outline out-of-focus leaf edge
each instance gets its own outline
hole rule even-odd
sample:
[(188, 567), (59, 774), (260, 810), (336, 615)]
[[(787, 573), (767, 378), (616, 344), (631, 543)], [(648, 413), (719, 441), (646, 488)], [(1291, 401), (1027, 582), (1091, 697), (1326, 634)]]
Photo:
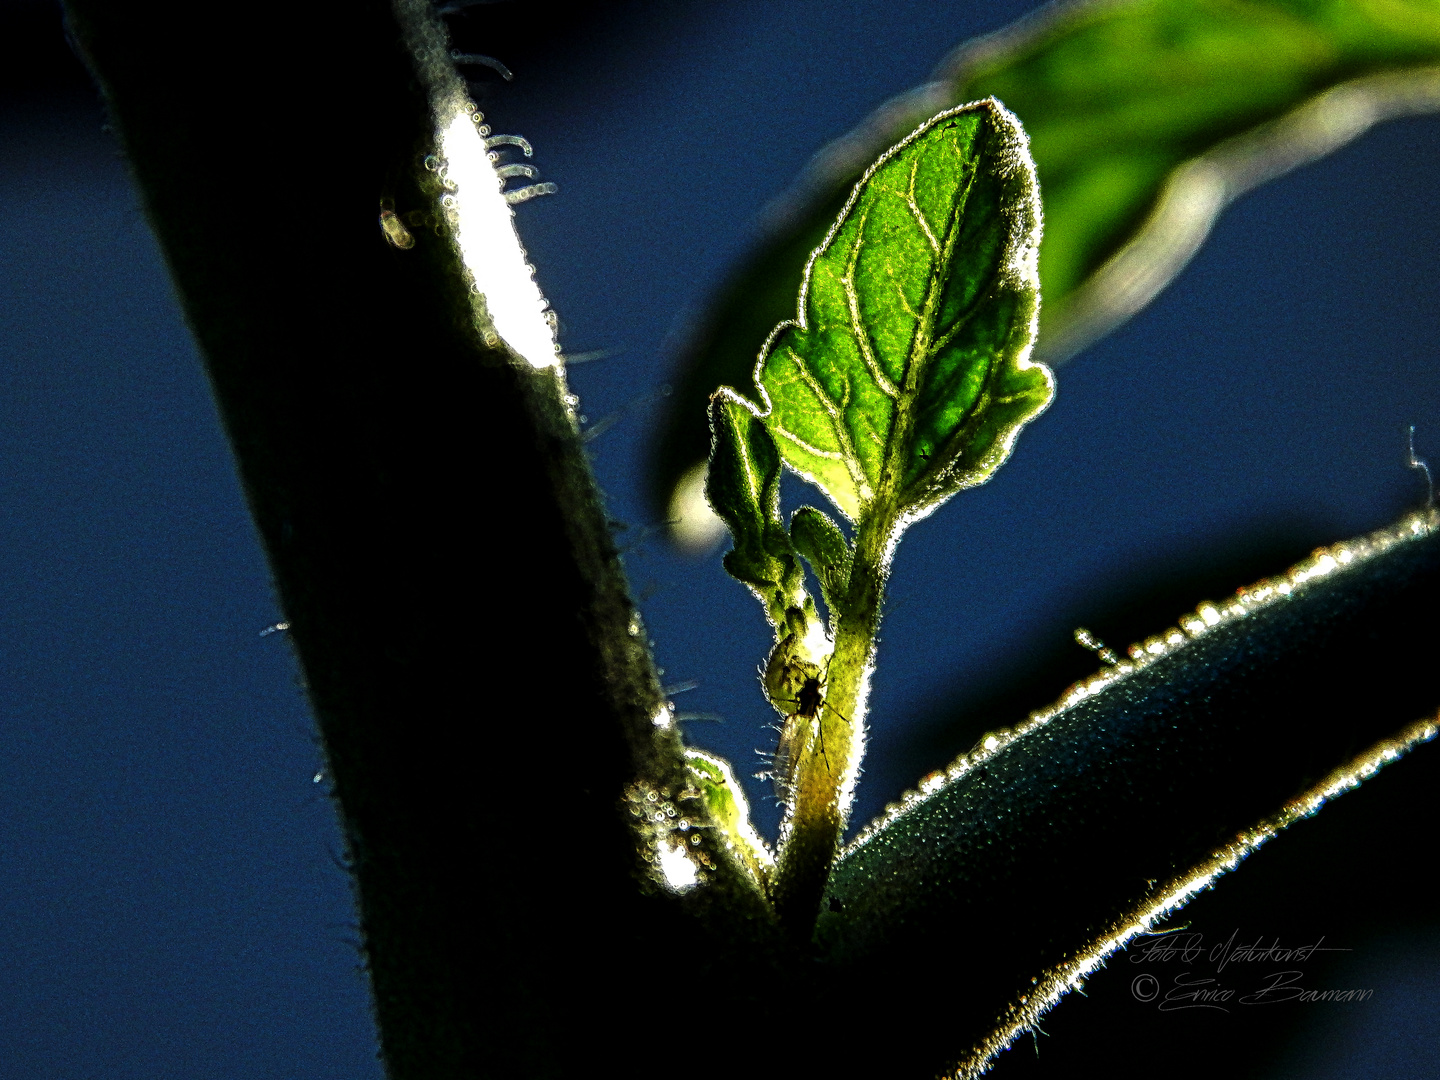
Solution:
[(1221, 211), (1248, 191), (1334, 152), (1381, 122), (1440, 111), (1440, 70), (1440, 66), (1378, 74), (1340, 84), (1320, 94), (1283, 117), (1225, 141), (1171, 171), (1152, 210), (1134, 236), (1049, 313), (1045, 330), (1036, 346), (1036, 357), (1053, 367), (1062, 364), (1127, 321), (1147, 305), (1183, 270), (1208, 236)]
[[(1055, 368), (1117, 328), (1144, 307), (1188, 264), (1225, 208), (1248, 191), (1336, 151), (1381, 122), (1440, 111), (1440, 66), (1424, 66), (1371, 75), (1336, 84), (1279, 118), (1233, 137), (1173, 169), (1135, 235), (1061, 301), (1049, 300), (1033, 358)], [(765, 266), (803, 265), (809, 252), (825, 238), (829, 223), (845, 204), (850, 185), (879, 154), (922, 120), (957, 103), (971, 72), (992, 64), (999, 55), (1023, 50), (1094, 0), (1049, 5), (1004, 29), (958, 46), (937, 68), (931, 80), (884, 103), (852, 131), (819, 150), (789, 189), (768, 204), (757, 223), (753, 254), (708, 301), (684, 317), (671, 352), (679, 358), (677, 388), (666, 404), (667, 420), (650, 456), (650, 492), (656, 507), (666, 509), (680, 477), (706, 458), (709, 449), (704, 404), (717, 385), (745, 383), (743, 377), (697, 361), (719, 326), (735, 319), (735, 308), (755, 280), (768, 276)], [(757, 327), (757, 349), (770, 329)]]
[[(917, 1034), (939, 1028), (955, 1039), (948, 1047), (914, 1047), (918, 1060), (896, 1064), (976, 1078), (1013, 1041), (1108, 958), (1282, 831), (1440, 732), (1439, 691), (1424, 660), (1440, 645), (1440, 628), (1424, 621), (1440, 596), (1440, 514), (1431, 509), (1363, 538), (1320, 550), (1284, 575), (1262, 581), (1219, 605), (1203, 604), (1177, 626), (1130, 648), (1130, 658), (1073, 687), (1060, 701), (1011, 730), (995, 732), (946, 769), (931, 774), (852, 842), (834, 868), (815, 937), (828, 965), (848, 969), (850, 978), (879, 980), (904, 1006)], [(1192, 809), (1209, 784), (1220, 808)], [(1363, 716), (1345, 702), (1368, 696), (1372, 707)], [(937, 984), (936, 967), (953, 966), (956, 979)], [(1040, 955), (1052, 960), (1021, 972), (1025, 959)], [(1268, 799), (1278, 810), (1244, 813)], [(1209, 815), (1215, 839), (1195, 826)]]

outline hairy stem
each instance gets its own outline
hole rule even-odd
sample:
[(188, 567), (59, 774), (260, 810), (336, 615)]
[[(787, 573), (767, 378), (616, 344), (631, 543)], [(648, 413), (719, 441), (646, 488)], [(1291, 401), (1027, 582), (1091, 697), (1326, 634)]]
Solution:
[[(563, 374), (521, 365), (475, 320), (472, 291), (423, 160), (437, 151), (437, 101), (461, 91), (432, 10), (418, 0), (364, 0), (337, 10), (261, 1), (243, 15), (159, 0), (68, 0), (70, 29), (102, 89), (200, 346), (316, 714), (347, 842), (384, 1060), (392, 1080), (571, 1074), (628, 1055), (634, 1034), (604, 1003), (618, 971), (712, 931), (742, 968), (769, 921), (765, 904), (718, 838), (705, 831), (713, 877), (681, 897), (658, 886), (625, 804), (635, 786), (675, 796), (688, 780), (674, 727), (659, 722), (664, 702), (585, 455), (565, 406)], [(422, 225), (405, 248), (388, 241), (381, 208)], [(711, 976), (734, 986), (718, 959)]]
[(834, 649), (826, 672), (824, 702), (818, 711), (814, 735), (803, 748), (796, 769), (791, 802), (784, 822), (774, 900), (782, 922), (799, 938), (809, 937), (848, 816), (849, 804), (865, 747), (864, 728), (869, 686), (895, 524), (893, 516), (878, 514), (865, 518), (857, 535), (853, 566), (846, 594), (837, 606)]

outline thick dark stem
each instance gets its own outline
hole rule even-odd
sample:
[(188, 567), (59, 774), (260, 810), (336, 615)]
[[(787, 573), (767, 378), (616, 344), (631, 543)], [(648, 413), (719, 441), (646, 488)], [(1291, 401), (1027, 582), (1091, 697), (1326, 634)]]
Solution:
[[(652, 725), (660, 693), (588, 466), (563, 410), (559, 378), (520, 367), (478, 338), (454, 247), (436, 228), (423, 158), (434, 150), (433, 80), (407, 43), (431, 16), (423, 4), (394, 13), (384, 0), (339, 6), (260, 3), (228, 14), (150, 0), (76, 0), (67, 7), (74, 35), (100, 81), (202, 349), (317, 713), (350, 848), (385, 1060), (393, 1078), (576, 1074), (578, 1062), (623, 1059), (632, 1037), (613, 992), (617, 975), (697, 929), (685, 908), (724, 907), (741, 920), (765, 910), (718, 851), (716, 884), (680, 901), (653, 886), (622, 807), (626, 785), (684, 786), (675, 736)], [(424, 218), (408, 251), (388, 244), (378, 222), (382, 206)]]
[[(652, 888), (620, 804), (629, 783), (676, 784), (674, 741), (646, 726), (660, 699), (583, 455), (565, 425), (553, 377), (520, 370), (478, 343), (452, 247), (423, 227), (409, 251), (388, 245), (377, 222), (383, 199), (399, 213), (430, 210), (419, 161), (434, 148), (429, 93), (389, 5), (250, 4), (242, 13), (148, 0), (68, 0), (74, 32), (102, 84), (207, 363), (317, 712), (351, 849), (386, 1064), (394, 1078), (581, 1075), (631, 1066), (677, 1073), (762, 1066), (798, 1075), (930, 1076), (994, 1033), (996, 1012), (1144, 898), (1150, 880), (1181, 872), (1373, 739), (1433, 711), (1440, 549), (1434, 536), (1289, 607), (1287, 619), (1260, 617), (1103, 700), (956, 784), (952, 818), (839, 862), (822, 909), (820, 936), (831, 950), (794, 982), (763, 905), (717, 852), (717, 881), (679, 901)], [(757, 1026), (761, 1000), (789, 1002), (781, 1022)], [(859, 1010), (865, 1021), (833, 1039), (837, 1010)]]

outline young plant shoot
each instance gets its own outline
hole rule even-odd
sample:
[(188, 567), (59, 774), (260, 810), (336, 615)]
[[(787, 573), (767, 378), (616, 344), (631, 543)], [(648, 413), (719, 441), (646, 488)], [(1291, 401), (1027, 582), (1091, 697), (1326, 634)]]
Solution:
[[(1054, 392), (1048, 367), (1136, 311), (1184, 264), (1226, 199), (1352, 137), (1377, 118), (1440, 108), (1440, 23), (1435, 0), (1064, 2), (961, 52), (817, 164), (788, 199), (791, 217), (719, 299), (677, 394), (678, 438), (658, 488), (694, 490), (704, 449), (698, 407), (713, 387), (706, 495), (734, 539), (725, 568), (759, 597), (775, 635), (760, 680), (781, 727), (773, 770), (784, 813), (775, 851), (754, 832), (734, 769), (684, 744), (636, 609), (511, 205), (546, 189), (501, 190), (531, 167), (491, 161), (499, 137), (483, 126), (456, 63), (509, 71), (487, 54), (520, 37), (498, 5), (410, 0), (289, 14), (283, 35), (263, 18), (201, 25), (152, 0), (64, 0), (71, 37), (99, 80), (206, 361), (314, 708), (347, 847), (385, 1068), (393, 1080), (633, 1072), (651, 1062), (717, 1075), (763, 1062), (788, 1076), (973, 1078), (1108, 958), (1288, 826), (1439, 733), (1433, 671), (1440, 639), (1440, 512), (1432, 507), (1187, 613), (1173, 626), (1107, 658), (1103, 670), (924, 777), (840, 854), (866, 739), (867, 699), (890, 561), (903, 530), (962, 489), (986, 482)], [(314, 158), (316, 109), (344, 85), (347, 106), (325, 112), (325, 137), (348, 155), (326, 178), (340, 212), (308, 215), (277, 260), (273, 235), (235, 224), (284, 163)], [(1410, 795), (1374, 816), (1376, 850), (1410, 863), (1428, 789), (1412, 780)], [(1053, 208), (1045, 268), (1049, 323), (1038, 355), (1040, 200), (1028, 138), (999, 95), (1030, 125)], [(218, 52), (243, 85), (244, 112), (217, 123), (211, 99), (173, 89), (206, 83)], [(1386, 866), (1314, 844), (1312, 888)], [(834, 506), (780, 510), (782, 468), (808, 479)], [(545, 700), (518, 719), (506, 687), (540, 687)]]
[[(888, 570), (900, 534), (959, 490), (984, 483), (1007, 457), (1020, 428), (1049, 405), (1054, 389), (1050, 370), (1030, 360), (1040, 307), (1036, 261), (1041, 232), (1040, 200), (1026, 136), (1015, 117), (993, 98), (941, 112), (885, 153), (866, 172), (804, 274), (796, 319), (774, 329), (753, 372), (759, 406), (731, 388), (721, 388), (710, 400), (712, 447), (706, 494), (734, 538), (725, 568), (758, 596), (776, 633), (761, 682), (767, 698), (784, 719), (775, 761), (775, 785), (784, 808), (776, 867), (767, 886), (782, 920), (803, 936), (809, 933), (845, 825), (864, 748), (867, 697)], [(787, 528), (778, 502), (781, 464), (821, 489), (852, 527), (853, 541), (824, 511), (807, 506), (794, 511)], [(805, 581), (802, 559), (818, 582), (830, 618), (823, 622)]]

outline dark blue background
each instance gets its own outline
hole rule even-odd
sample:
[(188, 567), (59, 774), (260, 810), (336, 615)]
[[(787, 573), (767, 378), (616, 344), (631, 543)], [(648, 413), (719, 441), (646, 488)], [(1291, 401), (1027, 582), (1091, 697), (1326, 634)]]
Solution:
[[(293, 660), (283, 634), (259, 635), (280, 616), (203, 373), (124, 165), (90, 94), (10, 91), (0, 112), (0, 741), (0, 1077), (378, 1077), (347, 879), (332, 859), (341, 845)], [(873, 697), (873, 743), (855, 817), (861, 823), (920, 775), (898, 749), (944, 701), (1070, 629), (1128, 583), (1279, 532), (1301, 549), (1375, 528), (1423, 498), (1423, 484), (1405, 467), (1404, 426), (1440, 459), (1440, 354), (1435, 341), (1440, 117), (1397, 122), (1241, 201), (1178, 282), (1134, 322), (1061, 370), (1056, 404), (1025, 433), (999, 476), (914, 528), (899, 550)], [(718, 565), (669, 553), (641, 496), (656, 391), (671, 377), (664, 341), (687, 307), (701, 301), (750, 240), (749, 222), (816, 150), (886, 97), (918, 83), (959, 40), (1006, 24), (1032, 4), (759, 0), (718, 5), (689, 0), (665, 5), (612, 4), (607, 20), (492, 90), (484, 106), (497, 130), (524, 134), (561, 194), (520, 207), (519, 224), (570, 351), (621, 350), (570, 373), (591, 422), (624, 409), (622, 421), (590, 445), (613, 514), (632, 526), (621, 540), (667, 682), (699, 680), (677, 705), (725, 719), (687, 725), (693, 741), (728, 756), (747, 775), (772, 738), (754, 672), (770, 641), (757, 605)], [(1371, 1030), (1411, 1030), (1434, 1004), (1435, 935), (1389, 948), (1402, 958), (1367, 979), (1419, 987), (1374, 1013)], [(1324, 1069), (1373, 1052), (1358, 1021), (1328, 1027)], [(258, 201), (256, 219), (282, 236), (314, 209)], [(773, 834), (777, 814), (758, 780), (749, 787), (763, 831)], [(1426, 1042), (1389, 1066), (1414, 1071)]]

